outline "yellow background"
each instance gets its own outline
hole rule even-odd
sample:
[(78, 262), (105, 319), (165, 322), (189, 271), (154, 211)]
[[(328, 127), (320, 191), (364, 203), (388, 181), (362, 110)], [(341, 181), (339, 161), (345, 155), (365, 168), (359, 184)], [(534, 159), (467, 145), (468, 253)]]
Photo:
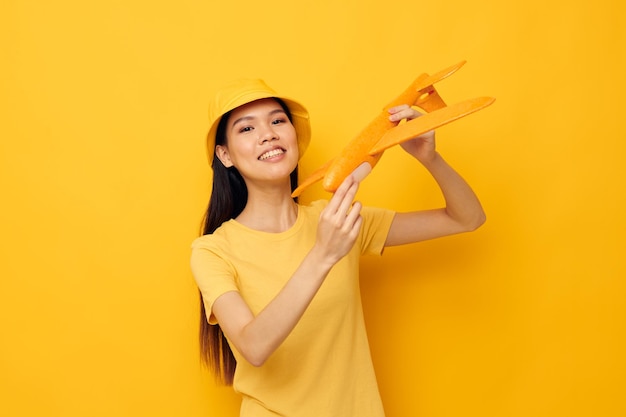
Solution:
[[(197, 332), (198, 297), (188, 267), (189, 245), (197, 232), (210, 185), (203, 145), (208, 95), (226, 80), (241, 76), (263, 77), (271, 86), (306, 103), (312, 115), (314, 140), (301, 165), (304, 175), (328, 159), (420, 72), (435, 72), (466, 58), (467, 65), (438, 87), (449, 103), (484, 94), (498, 98), (494, 106), (438, 130), (438, 149), (471, 182), (484, 204), (489, 221), (475, 233), (388, 250), (382, 259), (363, 259), (363, 296), (375, 364), (388, 416), (626, 416), (625, 305), (625, 128), (626, 14), (620, 0), (573, 1), (567, 0), (400, 2), (322, 0), (317, 2), (180, 0), (175, 2), (5, 0), (0, 7), (1, 68), (0, 149), (1, 230), (0, 297), (0, 416), (236, 416), (238, 399), (229, 388), (217, 387), (198, 363)], [(359, 191), (362, 202), (401, 210), (437, 206), (442, 200), (427, 173), (398, 148), (390, 149)], [(317, 185), (305, 194), (304, 201), (327, 196)]]

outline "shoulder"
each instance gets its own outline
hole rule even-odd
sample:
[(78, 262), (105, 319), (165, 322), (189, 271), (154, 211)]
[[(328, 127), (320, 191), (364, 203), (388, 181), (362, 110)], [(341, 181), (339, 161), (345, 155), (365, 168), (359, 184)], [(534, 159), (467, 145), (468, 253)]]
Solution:
[(226, 221), (221, 225), (212, 233), (201, 236), (193, 240), (191, 245), (192, 249), (199, 248), (209, 248), (217, 246), (218, 247), (228, 243), (239, 236), (247, 230), (233, 219)]
[(216, 256), (220, 258), (228, 258), (228, 253), (232, 252), (231, 245), (236, 244), (239, 238), (236, 235), (232, 222), (227, 221), (212, 233), (201, 236), (193, 240), (191, 244), (191, 249), (192, 259), (197, 258), (202, 258), (208, 256)]
[(219, 227), (214, 233), (201, 236), (193, 240), (191, 246), (192, 250), (203, 249), (210, 249), (214, 247), (218, 247), (223, 239), (222, 232), (221, 230), (223, 226)]
[(223, 235), (218, 229), (214, 233), (201, 236), (195, 239), (191, 245), (191, 251), (190, 262), (192, 271), (197, 281), (210, 277), (206, 274), (216, 275), (220, 271), (228, 275), (233, 273), (235, 269), (231, 261), (232, 248), (228, 238)]

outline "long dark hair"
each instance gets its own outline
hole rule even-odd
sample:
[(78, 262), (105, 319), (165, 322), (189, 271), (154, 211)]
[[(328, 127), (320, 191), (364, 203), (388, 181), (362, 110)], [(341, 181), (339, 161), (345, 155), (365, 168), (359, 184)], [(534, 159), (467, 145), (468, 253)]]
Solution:
[[(211, 234), (225, 222), (238, 216), (247, 205), (248, 193), (244, 179), (235, 167), (226, 168), (218, 158), (214, 156), (212, 165), (213, 173), (212, 189), (207, 211), (203, 220), (201, 230), (202, 235)], [(209, 325), (201, 293), (200, 296), (200, 352), (202, 360), (216, 377), (218, 381), (226, 385), (232, 385), (236, 366), (236, 360), (226, 338), (219, 325)], [(221, 117), (217, 128), (215, 145), (226, 145), (226, 127), (231, 111)], [(298, 167), (296, 166), (290, 177), (292, 191), (298, 186)], [(281, 105), (290, 121), (292, 117), (288, 107), (282, 100), (274, 98)], [(293, 199), (297, 202), (297, 198)]]

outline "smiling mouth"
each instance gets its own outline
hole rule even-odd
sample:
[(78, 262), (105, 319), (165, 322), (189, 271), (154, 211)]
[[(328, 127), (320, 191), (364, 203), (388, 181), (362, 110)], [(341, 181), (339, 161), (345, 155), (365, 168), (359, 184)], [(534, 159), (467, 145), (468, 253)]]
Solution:
[(258, 159), (262, 161), (285, 153), (285, 150), (281, 148), (276, 148), (278, 149), (273, 149), (261, 155)]

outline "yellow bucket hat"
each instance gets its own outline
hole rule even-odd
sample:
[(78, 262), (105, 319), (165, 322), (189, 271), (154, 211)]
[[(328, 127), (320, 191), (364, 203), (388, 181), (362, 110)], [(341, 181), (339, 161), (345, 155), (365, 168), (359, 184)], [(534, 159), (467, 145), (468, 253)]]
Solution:
[(216, 93), (209, 105), (209, 118), (210, 128), (207, 137), (207, 153), (210, 167), (213, 163), (217, 127), (223, 115), (232, 110), (245, 104), (261, 99), (275, 97), (281, 99), (287, 106), (291, 113), (293, 125), (297, 134), (299, 157), (301, 158), (310, 143), (311, 133), (308, 110), (296, 101), (287, 97), (279, 95), (262, 80), (258, 79), (240, 79), (227, 85)]

